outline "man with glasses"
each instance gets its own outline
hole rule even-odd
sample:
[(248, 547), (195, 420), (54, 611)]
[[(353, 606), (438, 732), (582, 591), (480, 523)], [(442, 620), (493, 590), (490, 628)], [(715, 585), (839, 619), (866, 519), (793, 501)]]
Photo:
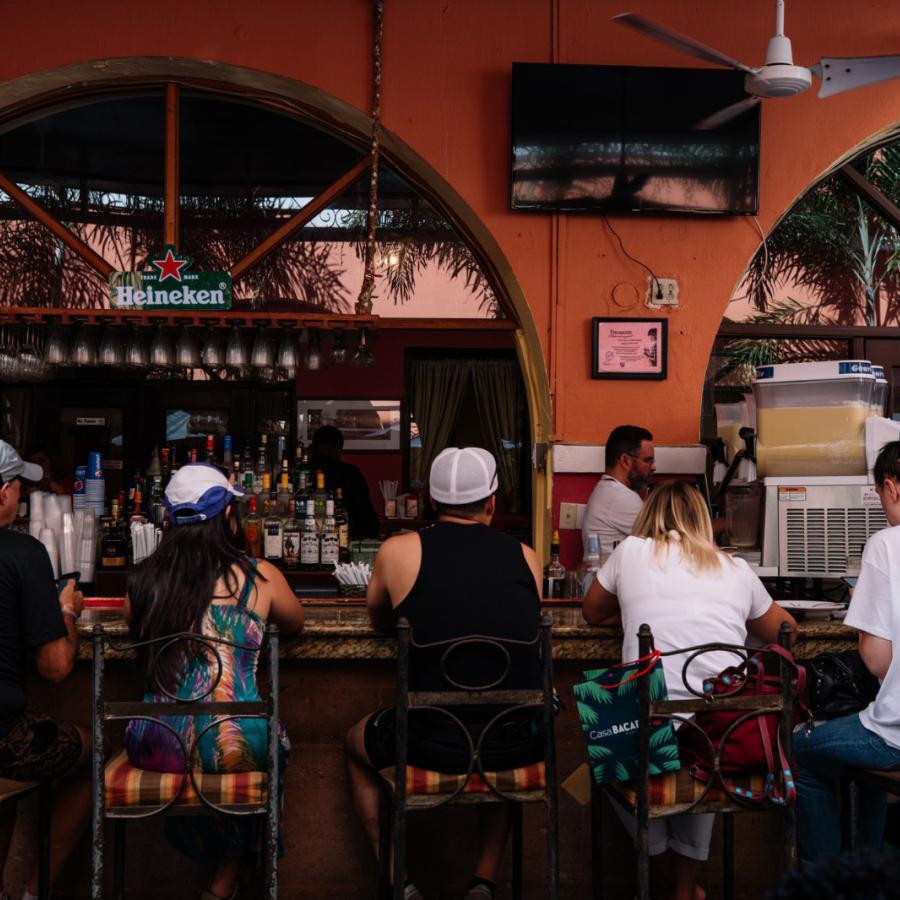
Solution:
[[(47, 550), (35, 538), (9, 529), (18, 512), (22, 481), (38, 483), (45, 474), (39, 465), (25, 462), (11, 445), (0, 440), (0, 777), (25, 782), (63, 779), (55, 792), (51, 822), (50, 847), (51, 882), (87, 825), (90, 812), (90, 782), (87, 765), (91, 745), (89, 731), (26, 707), (26, 670), (32, 659), (40, 676), (55, 684), (64, 680), (73, 668), (77, 647), (76, 620), (84, 601), (72, 578), (58, 592)], [(0, 867), (5, 862), (15, 818), (14, 813), (0, 819)], [(29, 880), (23, 900), (37, 896), (36, 870)], [(8, 899), (0, 886), (0, 900)]]
[(613, 429), (606, 441), (605, 450), (606, 468), (587, 502), (582, 525), (583, 546), (587, 547), (587, 534), (598, 533), (600, 541), (601, 558), (606, 558), (617, 544), (629, 535), (643, 502), (639, 492), (646, 487), (655, 468), (653, 436), (647, 429), (632, 425), (622, 425)]

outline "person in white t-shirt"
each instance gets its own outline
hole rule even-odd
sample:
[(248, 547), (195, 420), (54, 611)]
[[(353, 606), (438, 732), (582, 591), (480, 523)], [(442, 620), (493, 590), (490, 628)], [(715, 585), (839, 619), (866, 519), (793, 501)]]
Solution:
[[(611, 624), (621, 618), (624, 635), (621, 658), (626, 661), (638, 658), (638, 630), (643, 623), (651, 626), (655, 647), (662, 651), (681, 649), (712, 642), (744, 645), (749, 632), (766, 642), (775, 641), (782, 622), (794, 623), (789, 614), (773, 603), (762, 584), (744, 560), (728, 556), (715, 545), (709, 512), (698, 489), (687, 482), (671, 482), (655, 488), (634, 523), (633, 534), (620, 544), (601, 569), (583, 602), (583, 615), (590, 624)], [(650, 822), (649, 849), (651, 856), (672, 850), (675, 900), (692, 900), (702, 892), (697, 883), (700, 864), (708, 858), (714, 814), (677, 816)], [(725, 651), (702, 654), (691, 663), (687, 676), (694, 689), (700, 689), (703, 679), (737, 663), (735, 656)], [(682, 678), (683, 656), (662, 657), (669, 699), (693, 699)], [(613, 804), (626, 826), (634, 834), (634, 818), (621, 807)]]
[[(801, 861), (809, 863), (841, 852), (841, 828), (836, 789), (839, 779), (855, 769), (900, 770), (900, 662), (893, 659), (892, 648), (895, 640), (900, 641), (900, 440), (884, 445), (877, 458), (872, 474), (889, 526), (869, 538), (864, 549), (859, 576), (844, 623), (858, 630), (858, 650), (868, 670), (882, 682), (875, 700), (861, 712), (816, 724), (812, 730), (801, 728), (794, 733), (798, 848)], [(886, 811), (886, 794), (859, 784), (858, 845), (881, 849)]]
[(583, 547), (587, 547), (588, 534), (596, 532), (599, 536), (602, 559), (608, 557), (616, 544), (624, 540), (630, 533), (643, 504), (639, 491), (646, 487), (655, 467), (653, 436), (649, 431), (639, 426), (623, 425), (613, 429), (606, 441), (605, 449), (606, 469), (591, 494), (585, 509), (582, 526)]

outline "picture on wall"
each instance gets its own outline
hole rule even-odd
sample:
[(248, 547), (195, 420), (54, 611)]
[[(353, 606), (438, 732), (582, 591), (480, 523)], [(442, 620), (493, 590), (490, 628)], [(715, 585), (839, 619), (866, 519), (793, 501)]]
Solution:
[(344, 452), (371, 451), (399, 452), (400, 448), (401, 400), (335, 399), (298, 400), (298, 439), (309, 445), (317, 428), (326, 425), (337, 427), (344, 435)]
[(667, 376), (667, 320), (658, 318), (634, 318), (596, 317), (592, 320), (592, 342), (591, 375), (593, 379), (635, 379), (664, 380)]

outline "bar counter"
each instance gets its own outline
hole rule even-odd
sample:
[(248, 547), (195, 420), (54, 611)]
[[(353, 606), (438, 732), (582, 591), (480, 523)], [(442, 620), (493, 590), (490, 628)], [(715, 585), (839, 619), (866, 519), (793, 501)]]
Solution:
[[(370, 711), (393, 705), (395, 692), (394, 637), (370, 628), (362, 601), (328, 601), (318, 598), (305, 601), (307, 620), (301, 635), (281, 637), (280, 715), (294, 746), (286, 772), (284, 818), (286, 855), (279, 868), (279, 896), (369, 900), (373, 895), (374, 859), (351, 807), (344, 758), (344, 737), (349, 727)], [(579, 608), (547, 603), (554, 620), (555, 683), (564, 706), (555, 722), (559, 781), (564, 781), (587, 757), (571, 689), (586, 668), (619, 660), (621, 629), (584, 625)], [(416, 814), (409, 836), (409, 873), (429, 900), (457, 900), (465, 891), (476, 851), (477, 828), (470, 809), (454, 807)], [(162, 822), (150, 820), (129, 824), (127, 878), (129, 900), (148, 900), (161, 896), (189, 900), (198, 897), (209, 869), (180, 856), (164, 839)], [(756, 812), (738, 817), (735, 825), (737, 858), (742, 860), (735, 898), (758, 898), (777, 881), (777, 848), (784, 836), (781, 815)], [(591, 898), (590, 810), (559, 790), (561, 898)], [(30, 704), (84, 725), (90, 722), (92, 624), (81, 625), (80, 659), (69, 679), (57, 686), (32, 677), (28, 686)], [(603, 859), (611, 898), (633, 898), (633, 853), (611, 810), (605, 809)], [(536, 804), (525, 811), (525, 880), (527, 900), (545, 900), (544, 808)], [(798, 654), (808, 658), (821, 651), (847, 649), (855, 645), (853, 632), (839, 623), (816, 621), (801, 624)], [(141, 681), (133, 660), (111, 658), (106, 672), (110, 699), (135, 699), (141, 695)], [(67, 895), (86, 899), (90, 857), (86, 844), (64, 874)], [(718, 825), (703, 880), (711, 898), (721, 896), (720, 829)], [(497, 899), (509, 898), (509, 857), (507, 853)], [(114, 641), (129, 642), (122, 620), (107, 625)], [(26, 847), (29, 834), (24, 824), (16, 844)]]
[[(374, 660), (392, 659), (397, 654), (392, 632), (374, 630), (370, 625), (363, 600), (343, 600), (325, 601), (319, 598), (299, 598), (305, 607), (306, 621), (300, 635), (281, 635), (280, 654), (283, 659), (312, 660), (343, 659)], [(544, 600), (544, 611), (549, 610), (553, 619), (554, 660), (610, 661), (619, 659), (622, 636), (621, 628), (586, 624), (577, 605)], [(799, 634), (795, 650), (797, 657), (808, 658), (822, 652), (854, 649), (856, 645), (855, 631), (838, 621), (816, 619), (799, 623)], [(80, 635), (79, 658), (90, 659), (92, 650), (88, 639), (94, 624), (79, 624)], [(122, 620), (104, 623), (114, 642), (128, 642), (127, 628)]]

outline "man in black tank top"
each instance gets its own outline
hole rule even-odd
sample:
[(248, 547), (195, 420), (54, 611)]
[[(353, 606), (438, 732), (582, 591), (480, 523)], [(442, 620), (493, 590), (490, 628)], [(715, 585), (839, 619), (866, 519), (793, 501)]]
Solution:
[[(494, 457), (482, 448), (448, 448), (435, 458), (430, 475), (430, 493), (439, 521), (425, 531), (395, 536), (384, 543), (377, 556), (366, 602), (373, 626), (390, 629), (401, 615), (410, 621), (414, 643), (424, 644), (477, 634), (526, 642), (535, 640), (539, 623), (541, 570), (534, 550), (488, 527), (496, 507), (497, 473)], [(361, 719), (347, 734), (347, 752), (351, 789), (355, 808), (377, 853), (380, 780), (378, 771), (394, 766), (394, 710), (383, 708)], [(408, 764), (453, 774), (468, 771), (469, 751), (463, 734), (443, 715), (422, 710), (409, 718)], [(487, 771), (509, 769), (541, 760), (544, 742), (538, 718), (530, 714), (488, 732), (482, 760)], [(482, 807), (482, 848), (467, 898), (491, 898), (509, 827), (507, 805)], [(441, 651), (410, 649), (410, 690), (451, 690), (440, 668)], [(511, 663), (502, 689), (540, 688), (540, 662), (536, 643), (511, 652)], [(473, 655), (461, 661), (452, 674), (459, 683), (482, 683), (491, 679), (493, 660)], [(476, 739), (497, 709), (470, 706), (458, 713)], [(419, 900), (420, 892), (410, 883), (406, 895), (409, 900)]]

